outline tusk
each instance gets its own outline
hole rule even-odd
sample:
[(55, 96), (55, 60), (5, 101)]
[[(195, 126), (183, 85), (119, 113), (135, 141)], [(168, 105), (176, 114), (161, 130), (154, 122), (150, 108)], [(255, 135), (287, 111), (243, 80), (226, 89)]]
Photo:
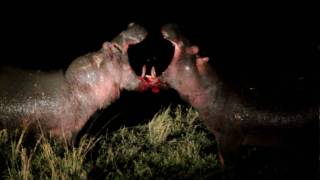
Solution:
[(142, 70), (141, 77), (145, 77), (146, 73), (146, 65), (143, 65)]
[(152, 66), (151, 73), (151, 77), (156, 77), (156, 71), (154, 66)]

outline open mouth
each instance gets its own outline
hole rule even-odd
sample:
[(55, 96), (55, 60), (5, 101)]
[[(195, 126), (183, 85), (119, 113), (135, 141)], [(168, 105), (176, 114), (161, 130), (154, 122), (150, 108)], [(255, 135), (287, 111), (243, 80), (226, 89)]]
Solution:
[(148, 76), (149, 75), (159, 76), (162, 72), (166, 70), (172, 59), (174, 52), (174, 48), (171, 42), (163, 38), (162, 34), (159, 32), (156, 33), (152, 32), (140, 43), (130, 47), (128, 50), (129, 61), (132, 68), (139, 77), (143, 72)]

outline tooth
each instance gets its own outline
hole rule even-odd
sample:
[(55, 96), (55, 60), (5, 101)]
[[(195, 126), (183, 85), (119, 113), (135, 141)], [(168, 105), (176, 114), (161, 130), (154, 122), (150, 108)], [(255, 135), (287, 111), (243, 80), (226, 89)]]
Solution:
[(145, 77), (146, 73), (146, 65), (143, 65), (142, 70), (142, 72), (141, 77)]
[(156, 71), (154, 66), (152, 66), (151, 73), (151, 77), (156, 77)]

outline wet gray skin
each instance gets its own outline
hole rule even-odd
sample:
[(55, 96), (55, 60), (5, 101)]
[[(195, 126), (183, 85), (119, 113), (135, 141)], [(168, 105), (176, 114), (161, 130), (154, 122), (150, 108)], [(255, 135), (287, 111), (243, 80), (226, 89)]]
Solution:
[(239, 146), (242, 144), (260, 143), (265, 145), (266, 141), (255, 140), (259, 137), (255, 135), (250, 138), (250, 130), (255, 131), (260, 128), (268, 128), (273, 129), (299, 127), (306, 123), (317, 119), (317, 107), (314, 107), (298, 110), (293, 113), (277, 113), (267, 110), (258, 110), (255, 105), (246, 102), (224, 83), (221, 81), (216, 72), (208, 63), (209, 57), (201, 57), (197, 54), (199, 50), (197, 46), (192, 46), (190, 42), (182, 35), (178, 27), (173, 24), (163, 26), (162, 31), (163, 37), (171, 42), (175, 49), (173, 58), (167, 69), (157, 78), (153, 77), (149, 80), (157, 83), (160, 88), (169, 87), (175, 89), (183, 99), (199, 111), (200, 117), (209, 128), (215, 136), (218, 143), (220, 160), (223, 167), (225, 159), (231, 160), (238, 150)]
[(65, 72), (61, 71), (55, 72), (28, 71), (11, 68), (4, 68), (0, 69), (0, 128), (6, 128), (10, 129), (27, 127), (38, 130), (41, 127), (42, 132), (60, 138), (64, 138), (71, 143), (73, 139), (85, 124), (93, 113), (98, 109), (105, 108), (117, 99), (120, 95), (120, 91), (124, 89), (129, 90), (143, 90), (140, 88), (145, 86), (143, 79), (137, 76), (131, 68), (128, 59), (127, 51), (129, 46), (140, 42), (148, 35), (144, 28), (136, 24), (130, 24), (126, 30), (122, 32), (110, 42), (105, 42), (100, 50), (82, 56), (74, 60)]

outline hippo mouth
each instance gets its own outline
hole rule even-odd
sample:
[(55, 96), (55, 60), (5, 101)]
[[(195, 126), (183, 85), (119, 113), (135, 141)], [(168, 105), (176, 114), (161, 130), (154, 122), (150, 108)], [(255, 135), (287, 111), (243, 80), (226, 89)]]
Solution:
[(159, 30), (151, 33), (140, 43), (132, 46), (128, 49), (129, 62), (132, 68), (135, 72), (138, 75), (142, 78), (148, 83), (151, 89), (154, 93), (160, 92), (157, 84), (161, 82), (157, 77), (157, 75), (161, 75), (167, 68), (169, 64), (170, 64), (174, 54), (174, 47), (171, 42), (165, 39)]

